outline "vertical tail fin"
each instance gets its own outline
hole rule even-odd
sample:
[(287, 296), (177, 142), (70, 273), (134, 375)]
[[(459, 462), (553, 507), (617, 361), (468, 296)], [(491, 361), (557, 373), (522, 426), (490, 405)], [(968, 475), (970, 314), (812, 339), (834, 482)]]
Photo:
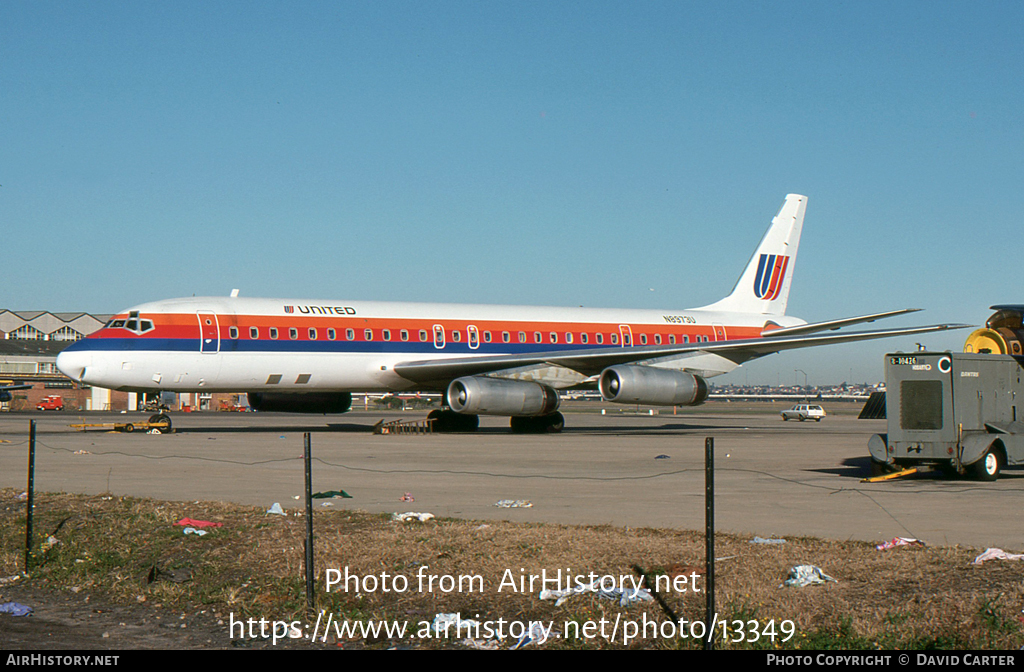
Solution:
[(785, 314), (807, 202), (807, 196), (789, 194), (729, 296), (703, 309), (727, 312), (741, 312), (780, 316)]

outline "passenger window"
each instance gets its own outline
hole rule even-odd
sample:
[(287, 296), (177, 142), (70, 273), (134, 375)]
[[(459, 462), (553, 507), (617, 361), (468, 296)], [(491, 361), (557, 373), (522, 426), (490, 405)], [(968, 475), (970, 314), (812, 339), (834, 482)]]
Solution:
[(603, 334), (597, 332), (596, 337), (596, 343), (599, 344), (603, 344)]
[(648, 341), (647, 335), (645, 334), (641, 334), (640, 339), (641, 345), (647, 345)]
[(588, 334), (584, 332), (585, 333), (581, 333), (580, 338), (582, 344), (588, 344)]
[(294, 328), (289, 328), (289, 338), (292, 340), (296, 340), (298, 337), (298, 332), (297, 328), (292, 327)]
[(400, 332), (400, 337), (403, 342), (408, 341), (409, 339), (409, 334), (408, 330), (402, 329)]
[(372, 341), (373, 339), (373, 334), (372, 329), (365, 329), (364, 332), (364, 337), (366, 341)]
[(329, 328), (327, 331), (327, 335), (329, 340), (336, 340), (336, 332), (334, 328)]
[(426, 342), (428, 339), (428, 334), (426, 330), (422, 329), (420, 330), (419, 331), (419, 340), (422, 342)]
[(461, 338), (461, 332), (457, 330), (453, 330), (452, 333), (452, 341), (455, 342), (460, 342)]
[(537, 343), (541, 343), (542, 341), (542, 336), (541, 332), (534, 332), (534, 342)]
[(278, 339), (278, 330), (279, 329), (271, 327), (269, 331), (271, 340), (272, 339)]
[(237, 327), (233, 326), (232, 326), (230, 327), (229, 328), (229, 338), (233, 339), (237, 339), (239, 334), (239, 331)]
[(505, 343), (510, 343), (511, 340), (510, 333), (506, 331), (502, 331), (502, 342)]
[(258, 339), (259, 337), (259, 331), (257, 327), (250, 327), (249, 332), (250, 339)]
[(391, 339), (391, 333), (389, 329), (384, 329), (382, 332), (384, 342), (385, 341), (390, 341)]
[(317, 330), (314, 328), (309, 328), (308, 331), (308, 336), (309, 340), (316, 340), (318, 336), (317, 334)]
[(350, 341), (355, 340), (355, 334), (354, 329), (348, 328), (346, 331), (346, 340)]
[(669, 344), (675, 344), (676, 342), (676, 337), (674, 334), (670, 334), (669, 337)]
[(557, 344), (558, 340), (557, 333), (555, 332), (550, 332), (550, 342), (553, 344)]
[(485, 343), (490, 343), (492, 339), (491, 332), (489, 331), (485, 331), (483, 335), (483, 339)]
[(610, 341), (612, 345), (617, 345), (618, 343), (618, 335), (614, 333), (610, 335)]
[(521, 331), (519, 332), (518, 333), (518, 342), (521, 343), (526, 343), (527, 339), (526, 332)]

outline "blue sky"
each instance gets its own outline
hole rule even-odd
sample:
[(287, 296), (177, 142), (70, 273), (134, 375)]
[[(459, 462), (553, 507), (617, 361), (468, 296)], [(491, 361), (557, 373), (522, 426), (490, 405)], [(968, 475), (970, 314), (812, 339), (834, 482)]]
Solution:
[[(233, 287), (250, 296), (671, 308), (702, 306), (728, 293), (786, 193), (805, 193), (810, 199), (788, 312), (811, 321), (904, 307), (927, 311), (892, 323), (983, 322), (992, 303), (1022, 302), (1020, 221), (1024, 210), (1024, 5), (1019, 3), (587, 2), (15, 2), (6, 3), (0, 25), (0, 198), (6, 267), (14, 272), (1, 293), (0, 308), (111, 312), (148, 300), (185, 295), (226, 295)], [(881, 379), (881, 354), (922, 341), (934, 348), (960, 348), (965, 332), (768, 356), (719, 382), (803, 382), (802, 369), (812, 383)]]

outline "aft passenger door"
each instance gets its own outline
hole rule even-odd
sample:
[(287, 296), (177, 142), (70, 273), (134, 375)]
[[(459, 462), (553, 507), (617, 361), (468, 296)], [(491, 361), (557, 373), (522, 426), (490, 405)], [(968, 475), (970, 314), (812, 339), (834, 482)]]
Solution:
[(200, 352), (207, 354), (215, 354), (219, 352), (220, 345), (219, 326), (217, 315), (212, 311), (197, 311), (197, 316), (200, 328)]

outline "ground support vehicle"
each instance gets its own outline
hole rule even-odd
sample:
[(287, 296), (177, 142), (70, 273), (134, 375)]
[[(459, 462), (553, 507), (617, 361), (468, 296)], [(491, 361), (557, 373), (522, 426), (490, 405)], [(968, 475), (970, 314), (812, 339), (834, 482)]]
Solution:
[(1024, 464), (1024, 422), (1018, 420), (1024, 400), (1021, 371), (1023, 358), (1005, 354), (933, 352), (891, 353), (886, 356), (886, 402), (887, 434), (875, 434), (868, 442), (873, 470), (878, 472), (921, 465), (937, 468), (950, 474), (967, 474), (981, 480), (995, 481), (1005, 466)]
[(42, 411), (52, 410), (57, 411), (63, 411), (64, 407), (63, 398), (59, 395), (50, 395), (41, 400), (37, 405), (37, 410)]
[(79, 423), (70, 425), (70, 427), (84, 431), (91, 429), (105, 429), (115, 431), (130, 433), (137, 431), (148, 432), (152, 430), (156, 430), (162, 434), (172, 433), (172, 425), (170, 417), (162, 413), (150, 417), (147, 422), (139, 422), (117, 423), (110, 422), (106, 423)]

